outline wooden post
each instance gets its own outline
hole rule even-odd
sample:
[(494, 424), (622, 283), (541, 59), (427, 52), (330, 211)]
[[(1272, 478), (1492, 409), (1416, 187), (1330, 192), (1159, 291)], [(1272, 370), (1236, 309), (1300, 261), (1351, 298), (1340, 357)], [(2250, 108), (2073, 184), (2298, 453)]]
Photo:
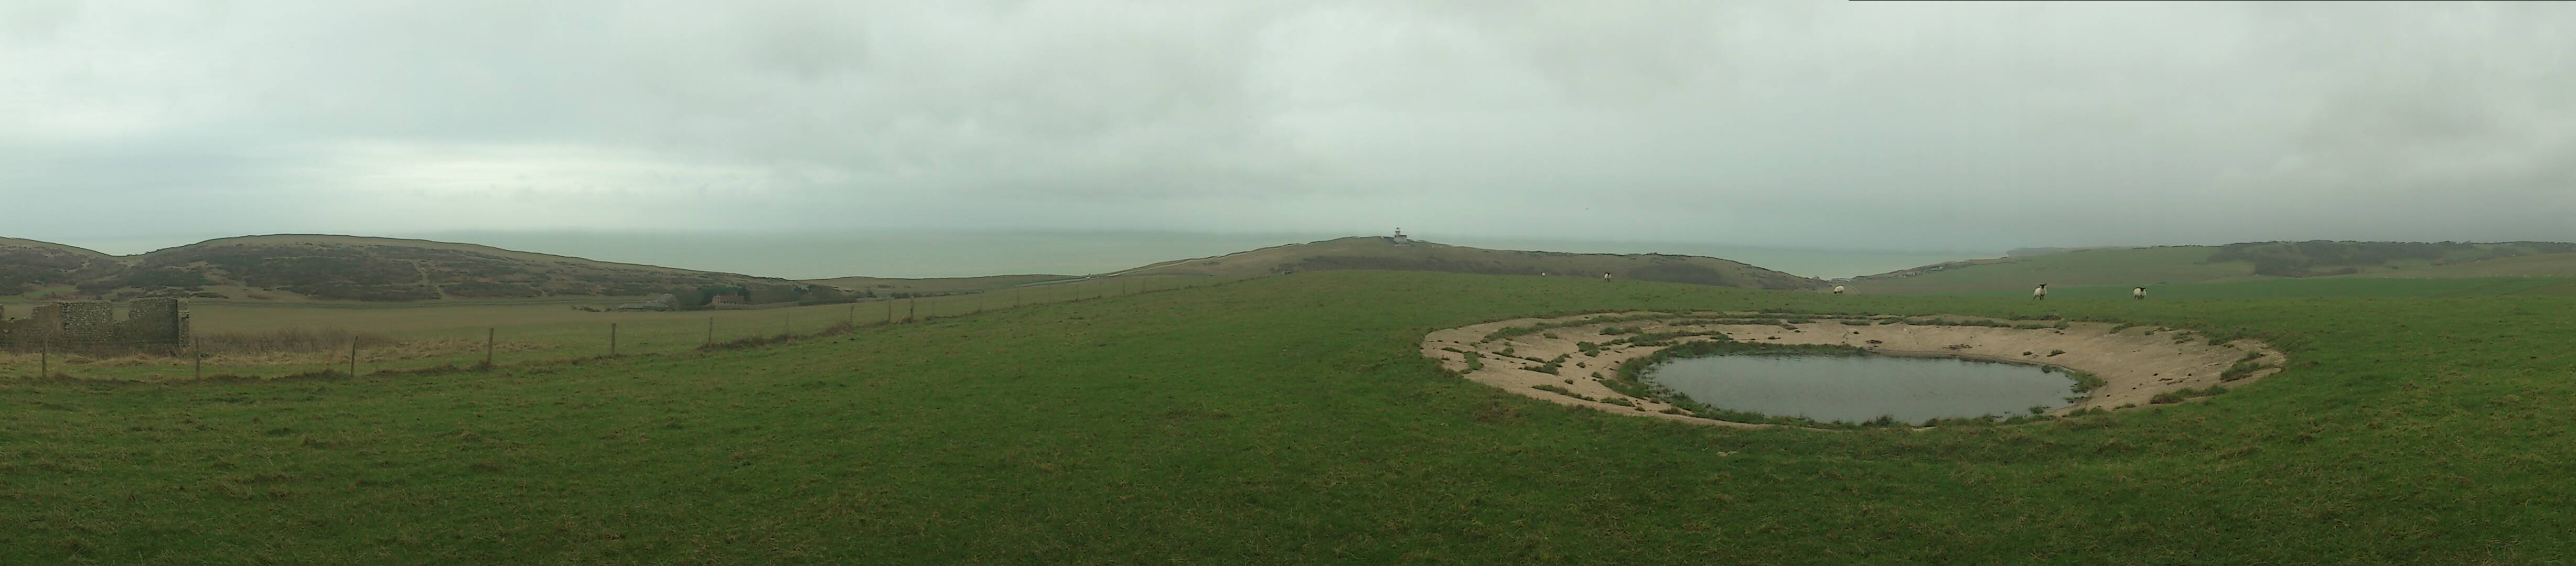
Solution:
[(609, 341), (608, 354), (611, 358), (616, 356), (617, 338), (617, 323), (611, 323), (609, 330)]
[(708, 322), (706, 337), (705, 342), (706, 347), (712, 347), (713, 335), (715, 327), (715, 319), (712, 315)]
[(202, 353), (202, 339), (192, 339), (190, 347), (191, 356), (193, 360), (193, 367), (194, 377), (198, 379), (202, 379), (202, 364), (204, 357)]
[(358, 348), (358, 342), (354, 334), (351, 339), (351, 344), (348, 368), (348, 375), (353, 378), (357, 376), (356, 368), (357, 364)]
[(850, 305), (849, 312), (846, 323), (853, 326), (855, 325), (855, 313), (857, 302), (854, 300)]
[(885, 318), (885, 322), (889, 324), (894, 323), (893, 312), (893, 308), (892, 308), (894, 299), (892, 297), (888, 297), (885, 301), (886, 313)]
[(484, 370), (489, 371), (493, 366), (494, 359), (493, 357), (496, 329), (487, 327), (486, 358), (484, 362)]
[(910, 322), (916, 320), (918, 297), (907, 299), (907, 309), (905, 321)]
[(40, 355), (40, 369), (39, 378), (49, 378), (51, 374), (49, 368), (51, 333), (46, 333)]

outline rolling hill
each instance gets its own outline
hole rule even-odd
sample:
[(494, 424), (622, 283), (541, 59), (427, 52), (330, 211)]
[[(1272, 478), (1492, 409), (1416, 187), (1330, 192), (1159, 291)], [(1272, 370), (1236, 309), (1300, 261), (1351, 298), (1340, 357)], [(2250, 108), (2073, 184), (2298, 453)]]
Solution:
[(1849, 287), (1860, 293), (1972, 293), (2027, 289), (2041, 283), (2057, 286), (2144, 286), (2292, 278), (2365, 277), (2450, 278), (2461, 277), (2576, 275), (2576, 244), (2546, 242), (2461, 243), (2308, 241), (2239, 243), (2220, 246), (2175, 246), (2080, 249), (2046, 254), (1942, 263), (1853, 279)]
[(1615, 278), (1761, 289), (1813, 289), (1825, 286), (1823, 282), (1724, 259), (1686, 255), (1578, 253), (1498, 250), (1458, 246), (1387, 237), (1363, 236), (1270, 247), (1219, 256), (1158, 263), (1110, 274), (1114, 276), (1225, 276), (1244, 277), (1312, 271), (1361, 269), (1598, 278), (1606, 272)]
[(162, 296), (220, 299), (397, 301), (555, 297), (615, 297), (648, 295), (707, 286), (733, 286), (784, 293), (801, 292), (807, 285), (780, 279), (597, 261), (465, 244), (405, 239), (320, 235), (269, 235), (219, 239), (131, 256), (113, 256), (57, 244), (16, 239), (0, 240), (0, 296), (105, 298), (110, 299)]
[[(131, 256), (114, 256), (70, 246), (22, 239), (0, 239), (0, 297), (125, 299), (155, 296), (264, 301), (403, 301), (634, 297), (712, 287), (739, 287), (756, 302), (803, 301), (815, 293), (851, 293), (874, 296), (942, 295), (1084, 279), (1080, 276), (1043, 274), (919, 279), (862, 277), (793, 280), (600, 261), (467, 244), (410, 239), (325, 235), (269, 235), (219, 239)], [(1765, 289), (1814, 289), (1824, 285), (1818, 281), (1717, 258), (1659, 254), (1588, 254), (1484, 249), (1378, 237), (1353, 237), (1259, 249), (1214, 257), (1164, 262), (1105, 275), (1109, 277), (1186, 276), (1250, 277), (1318, 270), (1355, 269), (1594, 277), (1606, 272), (1617, 278)]]
[(12, 238), (0, 238), (0, 296), (24, 293), (32, 289), (70, 285), (90, 276), (124, 270), (124, 264), (112, 256), (91, 250), (47, 242)]
[(974, 277), (929, 278), (886, 278), (861, 276), (803, 280), (799, 282), (827, 285), (884, 295), (899, 293), (918, 295), (936, 295), (979, 291), (1078, 279), (1082, 276), (1066, 275), (1023, 274)]

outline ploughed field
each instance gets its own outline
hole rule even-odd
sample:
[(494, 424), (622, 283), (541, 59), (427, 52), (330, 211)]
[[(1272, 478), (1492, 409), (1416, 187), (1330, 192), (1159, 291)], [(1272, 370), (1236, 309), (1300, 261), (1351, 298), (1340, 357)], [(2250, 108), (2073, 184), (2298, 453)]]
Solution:
[[(0, 563), (860, 562), (865, 563), (1341, 563), (2574, 562), (2576, 481), (2576, 302), (2562, 296), (2249, 298), (2145, 301), (1846, 295), (1560, 278), (1354, 271), (1303, 273), (1220, 286), (1017, 308), (748, 348), (503, 367), (497, 371), (226, 383), (120, 384), (10, 378), (0, 392)], [(2258, 339), (2286, 354), (2289, 368), (2214, 397), (2014, 425), (1824, 430), (1700, 426), (1564, 406), (1458, 378), (1420, 351), (1425, 333), (1495, 320), (1634, 310), (1795, 311), (2123, 322)]]

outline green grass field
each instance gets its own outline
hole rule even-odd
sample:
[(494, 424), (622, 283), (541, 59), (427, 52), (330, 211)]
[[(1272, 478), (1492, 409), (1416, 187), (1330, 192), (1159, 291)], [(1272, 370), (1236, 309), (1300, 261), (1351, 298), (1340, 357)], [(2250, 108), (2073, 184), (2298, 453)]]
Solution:
[[(2008, 292), (2028, 293), (2029, 288), (2046, 282), (2054, 290), (2079, 287), (2128, 287), (2265, 281), (2287, 278), (2258, 274), (2255, 262), (2244, 260), (2211, 262), (2223, 248), (2218, 246), (2164, 246), (2160, 247), (2088, 249), (2032, 256), (1979, 260), (1971, 264), (1953, 264), (1940, 271), (1921, 271), (1902, 276), (1870, 276), (1847, 283), (1854, 291), (1865, 294), (1912, 293), (1999, 296)], [(2341, 261), (2328, 250), (2317, 252), (2310, 273), (2298, 279), (2576, 277), (2576, 253), (2548, 252), (2565, 244), (2500, 243), (2461, 245), (2438, 258), (2411, 257), (2366, 261)], [(2298, 284), (2281, 284), (2292, 295), (2332, 294), (2372, 288), (2367, 284), (2320, 288), (2317, 294)], [(2420, 245), (2396, 243), (2347, 243), (2324, 246), (2383, 251)], [(2299, 246), (2295, 244), (2231, 244), (2274, 250)], [(2328, 275), (2347, 269), (2354, 271), (2346, 275)]]
[(2511, 276), (2576, 276), (2576, 253), (2553, 253), (2500, 258), (2438, 266), (2424, 265), (2410, 265), (2403, 269), (2376, 271), (2361, 275), (2368, 277), (2488, 277)]
[[(1304, 273), (1221, 286), (997, 311), (759, 348), (519, 366), (478, 373), (227, 384), (119, 385), (20, 379), (0, 383), (0, 563), (1981, 563), (2561, 563), (2576, 561), (2576, 440), (2576, 301), (2557, 296), (2260, 298), (2156, 301), (1835, 295), (1621, 281), (1357, 271)], [(1847, 432), (1702, 427), (1560, 407), (1456, 379), (1416, 352), (1424, 332), (1494, 319), (1597, 311), (1687, 308), (2070, 317), (2249, 333), (2288, 352), (2288, 370), (2207, 400), (2020, 426)]]
[[(2355, 277), (2341, 277), (2255, 280), (2251, 281), (2150, 286), (2150, 298), (2156, 300), (2236, 299), (2308, 297), (2474, 297), (2516, 295), (2576, 295), (2576, 278), (2554, 277), (2502, 277), (2439, 279), (2410, 279)], [(2049, 300), (2086, 299), (2131, 299), (2132, 285), (2098, 285), (2094, 286), (2050, 286)], [(2030, 291), (2021, 289), (1976, 291), (1949, 293), (1960, 296), (2027, 299)]]
[(2254, 278), (2251, 264), (2243, 262), (2203, 263), (2216, 248), (2204, 246), (2165, 247), (2082, 250), (2023, 258), (2008, 258), (1987, 263), (1898, 278), (1864, 278), (1847, 284), (1859, 293), (1953, 293), (2020, 289), (2025, 293), (2036, 284), (2049, 283), (2053, 288), (2094, 285), (2130, 286), (2217, 281)]
[(1005, 275), (1001, 276), (938, 278), (903, 278), (847, 277), (804, 280), (803, 282), (833, 285), (885, 295), (893, 293), (950, 293), (983, 291), (992, 289), (1051, 282), (1077, 280), (1084, 277), (1067, 275)]

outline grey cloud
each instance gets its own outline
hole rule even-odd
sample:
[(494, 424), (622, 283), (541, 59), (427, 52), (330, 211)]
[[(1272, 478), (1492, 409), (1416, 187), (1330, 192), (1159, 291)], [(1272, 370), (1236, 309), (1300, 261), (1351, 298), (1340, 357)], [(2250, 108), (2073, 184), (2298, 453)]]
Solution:
[[(1094, 228), (1322, 232), (1406, 227), (1451, 233), (1915, 249), (2323, 238), (2567, 239), (2576, 132), (2576, 10), (2560, 4), (1906, 4), (1651, 2), (1113, 2), (513, 3), (503, 2), (140, 4), (24, 2), (1, 7), (0, 118), (0, 190), (24, 205), (125, 207), (169, 225), (218, 232), (575, 228)], [(15, 218), (11, 236), (115, 237), (74, 219)]]

